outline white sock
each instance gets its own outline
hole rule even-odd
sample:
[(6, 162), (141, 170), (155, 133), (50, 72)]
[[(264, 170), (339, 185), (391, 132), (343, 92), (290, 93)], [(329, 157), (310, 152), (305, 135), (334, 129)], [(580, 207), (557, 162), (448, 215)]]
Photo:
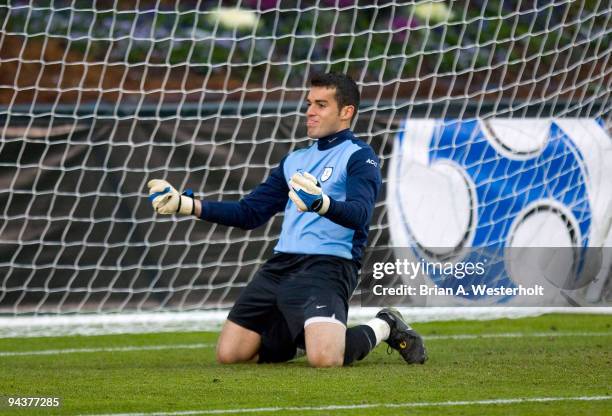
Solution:
[(390, 330), (389, 324), (385, 321), (379, 318), (374, 318), (364, 324), (368, 326), (372, 329), (375, 334), (376, 338), (376, 345), (377, 345), (389, 338)]

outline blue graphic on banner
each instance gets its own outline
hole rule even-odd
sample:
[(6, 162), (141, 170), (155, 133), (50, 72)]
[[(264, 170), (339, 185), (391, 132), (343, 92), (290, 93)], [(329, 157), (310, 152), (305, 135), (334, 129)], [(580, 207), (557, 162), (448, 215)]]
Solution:
[[(482, 130), (478, 120), (440, 120), (437, 124), (430, 143), (428, 155), (430, 164), (440, 161), (451, 161), (462, 168), (465, 174), (475, 186), (477, 208), (476, 223), (472, 225), (473, 238), (465, 244), (474, 247), (486, 247), (486, 250), (474, 250), (462, 261), (484, 261), (487, 265), (487, 273), (481, 277), (459, 279), (437, 274), (429, 276), (437, 286), (456, 289), (458, 285), (465, 285), (495, 282), (495, 286), (516, 287), (508, 275), (503, 260), (503, 249), (509, 245), (509, 235), (513, 222), (526, 207), (540, 200), (553, 200), (571, 212), (577, 223), (578, 228), (573, 236), (575, 246), (582, 247), (583, 254), (588, 244), (591, 221), (591, 212), (586, 183), (588, 173), (582, 155), (570, 138), (552, 121), (548, 138), (544, 147), (531, 157), (524, 156), (514, 159), (499, 152), (487, 138)], [(418, 246), (413, 249), (418, 257), (427, 258), (427, 252)], [(406, 230), (411, 231), (401, 206), (399, 206)], [(404, 139), (404, 127), (396, 138), (401, 143)]]

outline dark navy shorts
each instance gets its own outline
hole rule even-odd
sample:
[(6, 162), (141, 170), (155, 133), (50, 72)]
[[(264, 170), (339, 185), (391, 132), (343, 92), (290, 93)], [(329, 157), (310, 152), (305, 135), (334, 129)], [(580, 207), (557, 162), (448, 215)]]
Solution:
[(358, 266), (354, 261), (327, 255), (311, 255), (279, 253), (269, 259), (260, 269), (241, 293), (229, 314), (228, 319), (237, 324), (258, 333), (263, 336), (267, 334), (278, 337), (284, 330), (294, 342), (303, 347), (303, 328), (313, 322), (334, 322), (346, 326), (349, 300), (357, 284), (358, 274)]

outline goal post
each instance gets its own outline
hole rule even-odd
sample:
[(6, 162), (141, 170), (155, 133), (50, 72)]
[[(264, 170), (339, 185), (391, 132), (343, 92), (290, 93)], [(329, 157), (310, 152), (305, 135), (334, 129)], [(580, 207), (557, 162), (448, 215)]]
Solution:
[[(303, 105), (312, 71), (345, 71), (357, 81), (363, 101), (353, 131), (372, 146), (382, 161), (384, 191), (377, 203), (370, 229), (370, 247), (385, 248), (396, 246), (388, 197), (394, 151), (408, 120), (457, 120), (582, 118), (595, 121), (609, 142), (612, 122), (611, 4), (604, 1), (393, 1), (321, 0), (286, 2), (272, 0), (202, 1), (184, 2), (159, 0), (114, 2), (48, 1), (10, 1), (0, 6), (0, 313), (11, 316), (219, 310), (228, 308), (271, 252), (279, 235), (282, 214), (257, 230), (245, 231), (185, 218), (155, 216), (146, 197), (146, 182), (152, 178), (165, 178), (178, 188), (192, 188), (200, 199), (238, 200), (261, 182), (288, 152), (311, 143), (304, 126)], [(598, 200), (602, 227), (607, 220), (604, 195)], [(609, 143), (603, 138), (601, 157), (610, 161)], [(611, 183), (609, 177), (597, 184), (603, 189)]]

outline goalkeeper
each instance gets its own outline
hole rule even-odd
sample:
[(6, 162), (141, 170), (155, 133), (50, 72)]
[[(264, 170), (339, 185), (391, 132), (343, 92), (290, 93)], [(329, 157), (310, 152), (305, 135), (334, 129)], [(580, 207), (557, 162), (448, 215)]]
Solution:
[(364, 358), (375, 346), (384, 341), (397, 350), (407, 363), (424, 363), (427, 357), (421, 337), (405, 322), (396, 310), (385, 308), (366, 324), (347, 328), (348, 301), (357, 285), (360, 262), (367, 239), (369, 224), (381, 185), (381, 176), (378, 158), (371, 148), (353, 135), (350, 126), (359, 106), (359, 92), (356, 83), (344, 74), (326, 73), (313, 76), (307, 99), (307, 135), (318, 141), (309, 147), (295, 151), (284, 157), (266, 180), (238, 202), (197, 201), (192, 194), (181, 194), (166, 181), (154, 179), (149, 182), (150, 198), (156, 213), (194, 215), (203, 220), (250, 230), (261, 226), (277, 213), (284, 211), (282, 231), (273, 255), (260, 269), (242, 292), (230, 312), (221, 332), (217, 346), (217, 360), (221, 363), (260, 362), (283, 362), (293, 359), (299, 349), (304, 349), (309, 363), (315, 367), (329, 367), (345, 365)]

